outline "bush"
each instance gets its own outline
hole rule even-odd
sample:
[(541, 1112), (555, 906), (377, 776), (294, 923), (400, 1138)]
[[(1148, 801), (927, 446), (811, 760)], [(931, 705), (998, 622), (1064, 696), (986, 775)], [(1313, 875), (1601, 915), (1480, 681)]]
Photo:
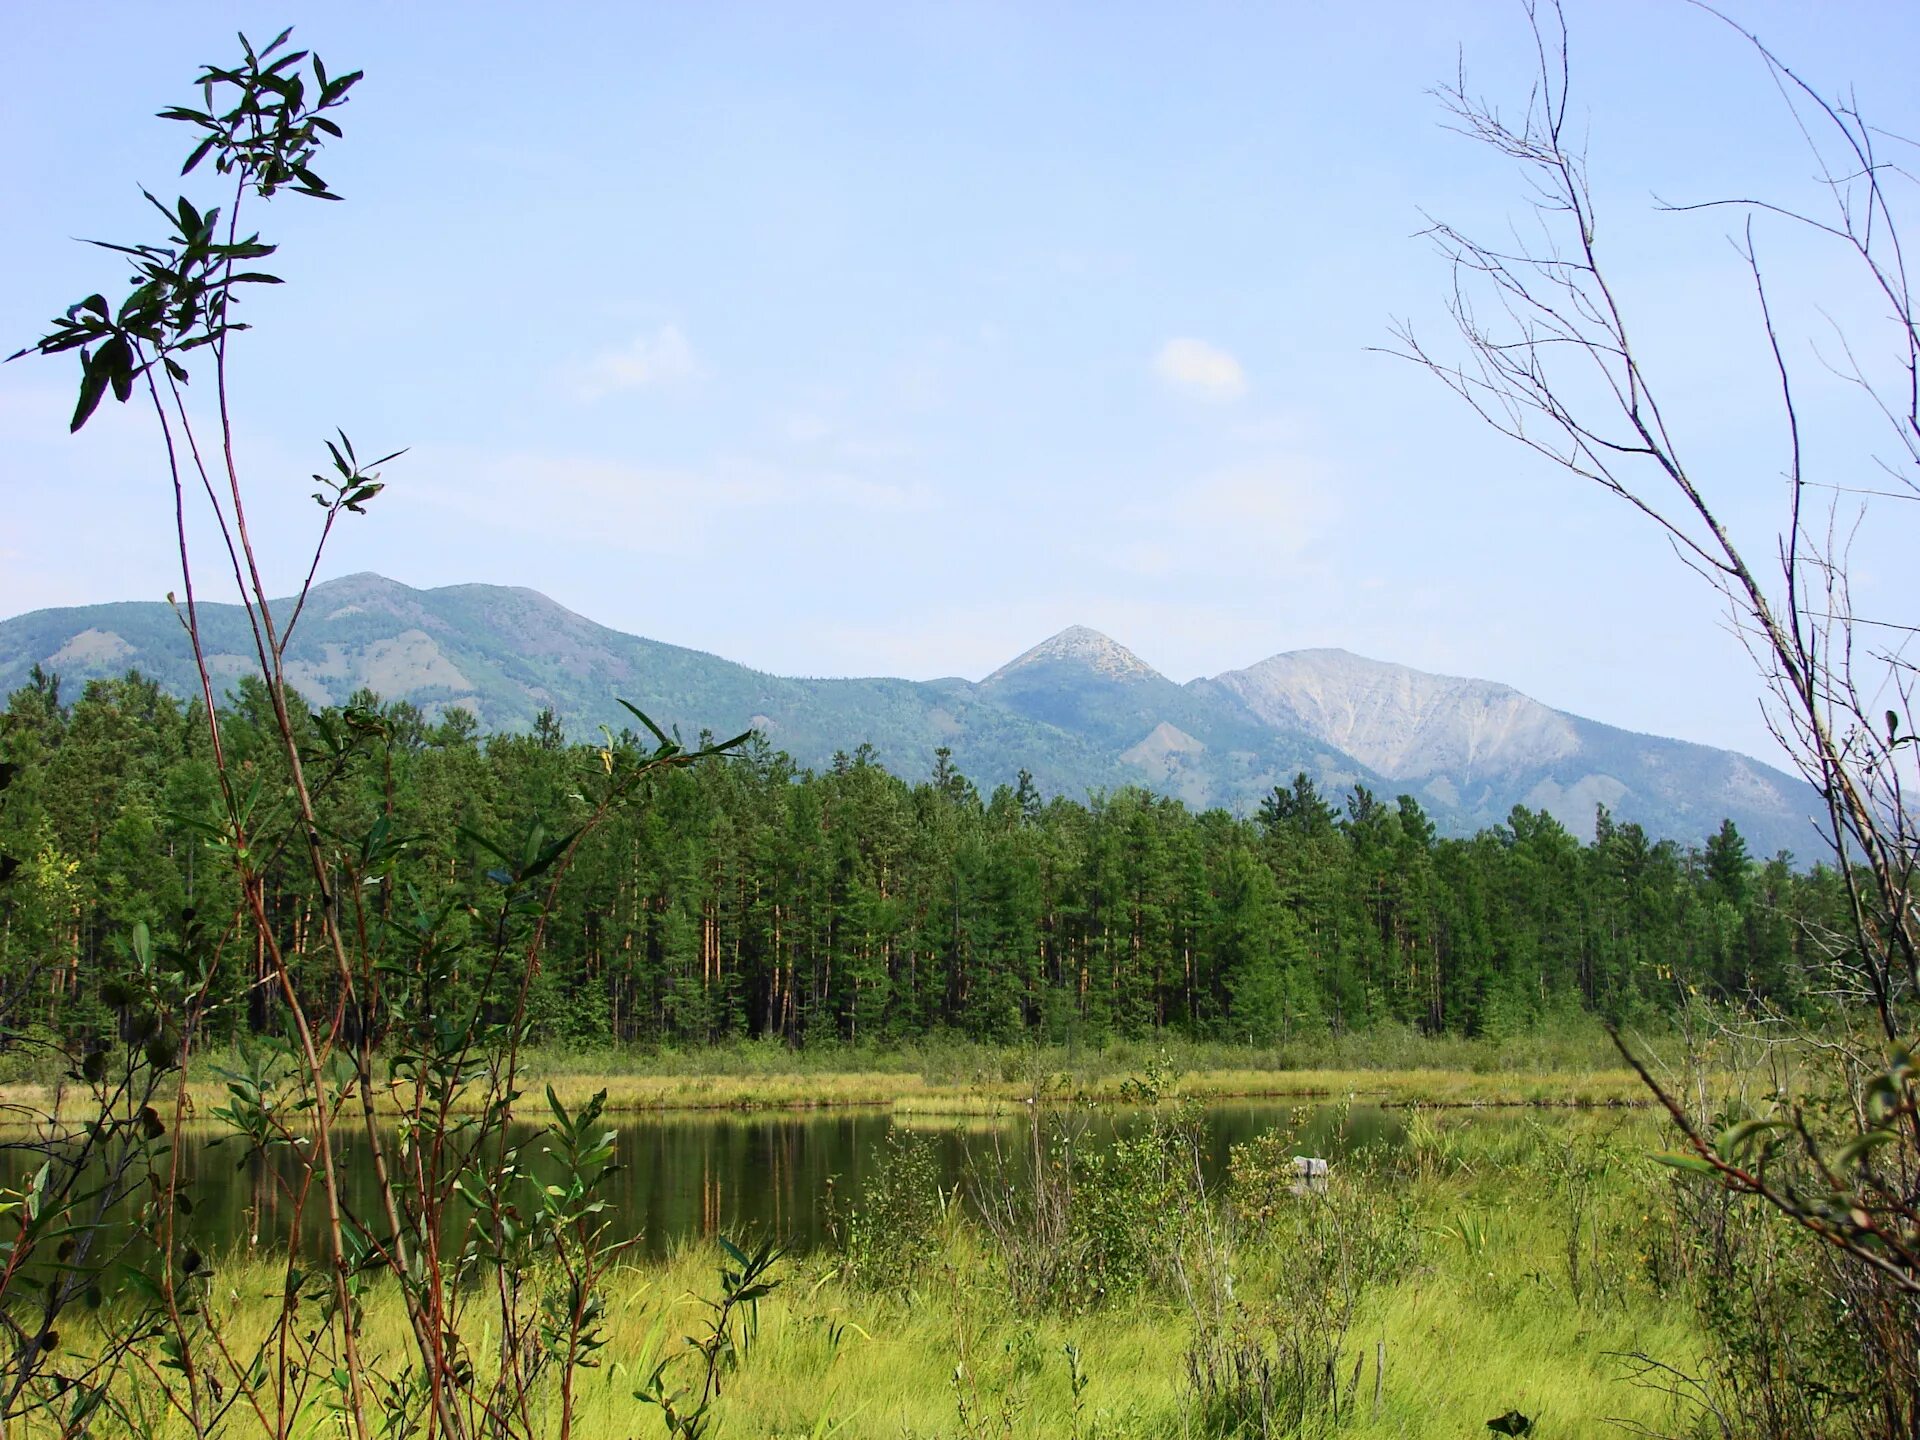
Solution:
[[(1301, 1434), (1331, 1424), (1352, 1410), (1365, 1355), (1347, 1356), (1347, 1340), (1362, 1301), (1369, 1291), (1402, 1278), (1420, 1261), (1420, 1245), (1411, 1201), (1376, 1190), (1343, 1174), (1330, 1175), (1326, 1190), (1291, 1196), (1292, 1149), (1287, 1132), (1275, 1131), (1234, 1150), (1234, 1183), (1241, 1213), (1257, 1223), (1256, 1235), (1277, 1259), (1272, 1291), (1257, 1301), (1236, 1297), (1227, 1283), (1201, 1290), (1209, 1303), (1196, 1306), (1194, 1332), (1187, 1356), (1188, 1384), (1206, 1434)], [(1219, 1263), (1231, 1264), (1231, 1253), (1222, 1249)]]
[(850, 1281), (875, 1289), (906, 1288), (919, 1280), (938, 1256), (948, 1205), (941, 1189), (933, 1146), (926, 1140), (894, 1127), (887, 1133), (880, 1165), (867, 1186), (861, 1203), (840, 1214), (830, 1213), (829, 1224), (840, 1249), (842, 1274)]

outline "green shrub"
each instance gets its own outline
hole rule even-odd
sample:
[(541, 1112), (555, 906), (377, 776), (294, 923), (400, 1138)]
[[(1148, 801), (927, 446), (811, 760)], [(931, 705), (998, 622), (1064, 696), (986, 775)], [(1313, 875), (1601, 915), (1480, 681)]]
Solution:
[[(1373, 1290), (1404, 1279), (1420, 1263), (1421, 1249), (1412, 1201), (1342, 1174), (1333, 1174), (1325, 1188), (1266, 1206), (1256, 1234), (1275, 1259), (1272, 1290), (1255, 1300), (1234, 1295), (1230, 1283), (1203, 1290), (1212, 1303), (1196, 1307), (1194, 1329), (1187, 1356), (1188, 1383), (1204, 1434), (1286, 1435), (1312, 1433), (1351, 1413), (1365, 1355), (1349, 1354), (1348, 1338), (1364, 1298)], [(1291, 1152), (1281, 1131), (1236, 1149), (1246, 1153), (1248, 1184), (1263, 1185), (1282, 1150), (1291, 1175)], [(1232, 1254), (1222, 1251), (1219, 1261), (1231, 1265)]]
[(933, 1145), (925, 1139), (896, 1128), (888, 1130), (880, 1163), (859, 1204), (830, 1215), (830, 1226), (839, 1245), (843, 1275), (851, 1281), (875, 1289), (903, 1288), (918, 1282), (938, 1256), (949, 1205), (941, 1190)]

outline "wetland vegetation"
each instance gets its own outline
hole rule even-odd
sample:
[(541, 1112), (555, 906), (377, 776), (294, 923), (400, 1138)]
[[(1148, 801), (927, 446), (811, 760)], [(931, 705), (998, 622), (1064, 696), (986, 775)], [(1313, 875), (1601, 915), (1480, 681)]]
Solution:
[[(631, 729), (569, 744), (550, 714), (517, 737), (366, 696), (312, 710), (292, 687), (285, 649), (308, 592), (274, 603), (245, 516), (251, 479), (233, 442), (237, 318), (276, 250), (247, 227), (270, 200), (336, 197), (317, 171), (359, 72), (334, 73), (283, 35), (197, 77), (196, 104), (169, 109), (212, 196), (150, 200), (161, 237), (108, 248), (134, 272), (123, 300), (86, 295), (32, 349), (81, 358), (76, 430), (107, 400), (149, 403), (179, 519), (180, 614), (202, 693), (182, 706), (136, 675), (68, 697), (41, 671), (0, 716), (0, 1103), (0, 1434), (474, 1440), (633, 1436), (1178, 1436), (1594, 1434), (1909, 1438), (1920, 1423), (1920, 1174), (1912, 1011), (1920, 979), (1909, 811), (1910, 717), (1867, 710), (1801, 628), (1780, 624), (1757, 583), (1740, 590), (1833, 830), (1831, 865), (1754, 858), (1730, 824), (1680, 846), (1599, 815), (1590, 842), (1526, 807), (1476, 837), (1439, 837), (1416, 800), (1277, 783), (1257, 816), (1199, 813), (1141, 791), (1044, 803), (1020, 775), (986, 793), (947, 764), (910, 786), (858, 751), (811, 775), (749, 736), (687, 744), (634, 709)], [(1547, 112), (1518, 134), (1456, 95), (1462, 115), (1585, 222), (1584, 171), (1560, 149), (1551, 43), (1541, 43)], [(258, 665), (228, 690), (200, 643), (196, 562), (224, 568), (243, 602)], [(329, 542), (386, 484), (342, 434), (327, 444), (309, 586)], [(1593, 303), (1594, 353), (1638, 372), (1610, 304)], [(1879, 268), (1873, 233), (1853, 238), (1920, 354), (1903, 281)], [(1525, 289), (1516, 261), (1446, 234), (1458, 257)], [(1720, 565), (1752, 576), (1703, 506)], [(1631, 408), (1666, 476), (1685, 473)], [(188, 496), (217, 541), (195, 549)], [(1850, 110), (1823, 116), (1861, 146)]]
[[(572, 1433), (597, 1437), (657, 1433), (662, 1415), (633, 1398), (663, 1361), (665, 1392), (700, 1390), (705, 1356), (685, 1341), (721, 1295), (722, 1236), (749, 1252), (781, 1223), (763, 1207), (757, 1223), (712, 1191), (714, 1154), (732, 1154), (727, 1183), (754, 1185), (751, 1165), (827, 1131), (832, 1157), (804, 1167), (815, 1201), (718, 1365), (717, 1392), (704, 1416), (713, 1434), (919, 1436), (1453, 1435), (1516, 1411), (1545, 1435), (1591, 1435), (1615, 1421), (1665, 1434), (1697, 1433), (1748, 1379), (1738, 1345), (1765, 1345), (1772, 1364), (1791, 1363), (1812, 1421), (1828, 1434), (1870, 1398), (1825, 1349), (1835, 1318), (1815, 1303), (1763, 1334), (1708, 1325), (1714, 1305), (1750, 1324), (1727, 1252), (1759, 1260), (1749, 1216), (1701, 1227), (1707, 1184), (1653, 1162), (1670, 1133), (1650, 1110), (1402, 1109), (1384, 1125), (1348, 1105), (1219, 1110), (1183, 1103), (1171, 1071), (1141, 1076), (1125, 1126), (1064, 1097), (1018, 1117), (735, 1118), (632, 1122), (620, 1132), (622, 1159), (672, 1160), (613, 1183), (683, 1188), (700, 1176), (696, 1210), (647, 1218), (680, 1227), (672, 1242), (623, 1251), (602, 1276), (604, 1364), (581, 1375)], [(286, 1277), (276, 1258), (236, 1244), (209, 1260), (204, 1293), (231, 1345), (264, 1332)], [(382, 1358), (406, 1353), (399, 1287), (381, 1280), (362, 1296), (365, 1345)], [(1332, 1171), (1324, 1192), (1295, 1194), (1292, 1155), (1327, 1153)], [(191, 1433), (154, 1390), (132, 1397), (160, 1435)], [(763, 1181), (795, 1199), (791, 1172)]]

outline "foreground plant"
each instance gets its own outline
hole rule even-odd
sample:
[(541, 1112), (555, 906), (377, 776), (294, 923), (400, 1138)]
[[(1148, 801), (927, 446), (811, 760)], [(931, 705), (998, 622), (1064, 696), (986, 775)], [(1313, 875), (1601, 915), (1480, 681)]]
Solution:
[[(310, 561), (290, 603), (269, 601), (230, 402), (239, 307), (251, 287), (281, 283), (258, 266), (276, 253), (241, 217), (284, 194), (338, 200), (316, 169), (361, 72), (334, 73), (283, 33), (259, 49), (241, 36), (241, 61), (197, 76), (200, 104), (161, 112), (193, 135), (181, 174), (213, 173), (217, 204), (143, 194), (166, 228), (157, 242), (97, 243), (131, 264), (123, 299), (93, 293), (67, 309), (26, 353), (80, 355), (81, 379), (70, 428), (81, 429), (107, 397), (150, 407), (170, 484), (181, 588), (175, 603), (195, 661), (214, 795), (209, 812), (186, 817), (231, 883), (231, 914), (187, 917), (165, 948), (136, 931), (133, 985), (100, 992), (115, 1029), (60, 1036), (61, 1053), (90, 1101), (78, 1121), (37, 1114), (39, 1165), (24, 1188), (0, 1199), (13, 1233), (0, 1279), (0, 1313), (14, 1346), (0, 1401), (0, 1429), (38, 1412), (70, 1432), (110, 1409), (118, 1426), (206, 1435), (245, 1415), (275, 1438), (306, 1431), (328, 1415), (350, 1435), (567, 1436), (573, 1424), (573, 1379), (604, 1344), (599, 1281), (620, 1240), (608, 1234), (600, 1187), (611, 1171), (612, 1137), (599, 1129), (603, 1096), (572, 1114), (551, 1095), (543, 1144), (515, 1125), (529, 1000), (558, 893), (581, 843), (667, 769), (726, 752), (739, 741), (687, 750), (634, 709), (640, 731), (609, 735), (570, 785), (567, 816), (511, 835), (410, 833), (396, 821), (393, 728), (369, 705), (311, 718), (288, 686), (287, 651), (335, 525), (377, 499), (391, 454), (364, 462), (343, 432), (330, 442), (314, 498), (322, 513)], [(194, 1241), (177, 1124), (187, 1102), (181, 1070), (205, 1022), (213, 974), (249, 954), (272, 1034), (230, 1077), (218, 1116), (277, 1192), (279, 1229), (262, 1240), (285, 1258), (275, 1312), (263, 1336), (230, 1333), (211, 1297), (209, 1261)], [(233, 584), (247, 621), (273, 751), (241, 760), (227, 753), (220, 693), (202, 641), (194, 515), (213, 526), (213, 564)], [(383, 1283), (398, 1289), (412, 1346), (404, 1356), (369, 1354), (362, 1343), (366, 1298)], [(483, 866), (491, 901), (430, 901), (425, 867), (450, 854)], [(80, 1302), (99, 1309), (101, 1343), (87, 1354), (59, 1347), (60, 1316)], [(326, 796), (354, 801), (365, 822), (345, 830), (321, 818)], [(299, 914), (268, 903), (291, 867), (305, 879)], [(27, 1043), (27, 1031), (0, 1014), (7, 1049)]]
[[(1621, 1049), (1667, 1110), (1684, 1144), (1669, 1161), (1725, 1195), (1760, 1204), (1816, 1241), (1807, 1273), (1869, 1364), (1866, 1383), (1802, 1422), (1772, 1407), (1720, 1411), (1773, 1434), (1853, 1432), (1906, 1438), (1920, 1427), (1920, 896), (1920, 825), (1912, 802), (1920, 754), (1913, 731), (1914, 667), (1904, 647), (1914, 628), (1901, 616), (1856, 608), (1851, 548), (1863, 535), (1909, 553), (1911, 502), (1920, 499), (1920, 326), (1905, 255), (1915, 182), (1899, 138), (1867, 119), (1850, 96), (1822, 92), (1737, 26), (1784, 102), (1812, 161), (1820, 203), (1812, 210), (1755, 196), (1675, 208), (1731, 210), (1753, 300), (1751, 329), (1730, 339), (1770, 362), (1761, 397), (1777, 418), (1785, 510), (1767, 550), (1750, 551), (1727, 520), (1735, 500), (1685, 448), (1669, 387), (1646, 361), (1599, 229), (1570, 93), (1566, 26), (1558, 4), (1528, 5), (1539, 67), (1524, 111), (1509, 115), (1456, 84), (1441, 93), (1455, 127), (1521, 167), (1535, 193), (1536, 231), (1489, 243), (1440, 222), (1429, 232), (1453, 271), (1449, 307), (1464, 355), (1446, 359), (1402, 326), (1401, 345), (1496, 429), (1635, 507), (1723, 600), (1765, 683), (1770, 726), (1824, 804), (1823, 826), (1846, 907), (1839, 929), (1813, 936), (1825, 961), (1809, 986), (1826, 1000), (1824, 1024), (1768, 1014), (1769, 1026), (1818, 1057), (1809, 1080), (1757, 1108), (1690, 1104), (1625, 1045)], [(1824, 245), (1836, 264), (1818, 277), (1828, 337), (1810, 376), (1785, 325), (1781, 276), (1765, 262), (1761, 236), (1776, 223)], [(1806, 404), (1815, 382), (1837, 377), (1865, 406), (1866, 424), (1844, 423)], [(1764, 1382), (1767, 1356), (1734, 1354), (1734, 1388)], [(1874, 317), (1866, 334), (1829, 319), (1862, 298)], [(1788, 1304), (1772, 1328), (1796, 1329)]]
[[(656, 1408), (670, 1440), (699, 1440), (713, 1423), (712, 1408), (722, 1395), (725, 1375), (741, 1366), (758, 1336), (760, 1302), (781, 1284), (772, 1274), (782, 1252), (774, 1240), (763, 1240), (749, 1252), (723, 1237), (718, 1240), (728, 1260), (718, 1268), (718, 1295), (701, 1302), (708, 1312), (699, 1334), (685, 1336), (686, 1351), (668, 1354), (652, 1370), (644, 1387), (634, 1392), (634, 1399)], [(668, 1374), (689, 1368), (694, 1372), (686, 1384), (670, 1386)]]

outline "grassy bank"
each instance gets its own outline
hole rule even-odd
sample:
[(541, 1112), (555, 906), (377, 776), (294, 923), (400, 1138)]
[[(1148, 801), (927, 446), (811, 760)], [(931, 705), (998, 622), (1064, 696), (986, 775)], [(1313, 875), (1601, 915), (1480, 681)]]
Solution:
[[(1176, 1074), (1180, 1093), (1195, 1098), (1362, 1098), (1389, 1105), (1611, 1106), (1644, 1102), (1645, 1090), (1598, 1026), (1582, 1024), (1550, 1032), (1495, 1038), (1430, 1037), (1396, 1028), (1265, 1046), (1238, 1046), (1173, 1038), (1115, 1042), (1100, 1048), (996, 1046), (955, 1040), (886, 1049), (829, 1046), (795, 1049), (776, 1043), (743, 1043), (692, 1050), (535, 1047), (523, 1056), (524, 1089), (534, 1094), (550, 1083), (570, 1106), (605, 1088), (610, 1112), (630, 1113), (726, 1109), (871, 1107), (921, 1114), (999, 1114), (1017, 1111), (1037, 1093), (1105, 1103), (1126, 1100), (1131, 1080), (1152, 1065)], [(187, 1074), (191, 1113), (204, 1117), (223, 1101), (222, 1069), (239, 1068), (237, 1052), (193, 1056)], [(0, 1086), (0, 1105), (50, 1112), (58, 1089), (58, 1075), (25, 1073)], [(1674, 1048), (1665, 1036), (1636, 1041), (1648, 1053)]]
[(1560, 1031), (1503, 1038), (1428, 1037), (1397, 1028), (1264, 1046), (1233, 1045), (1173, 1038), (1115, 1042), (1096, 1049), (1063, 1046), (1019, 1047), (952, 1041), (881, 1050), (834, 1046), (795, 1050), (778, 1044), (743, 1044), (685, 1051), (538, 1049), (527, 1055), (528, 1074), (567, 1087), (608, 1087), (610, 1105), (626, 1109), (801, 1105), (888, 1105), (911, 1112), (999, 1113), (1044, 1092), (1104, 1102), (1125, 1099), (1135, 1078), (1152, 1066), (1178, 1075), (1180, 1093), (1197, 1098), (1364, 1096), (1389, 1103), (1603, 1105), (1643, 1099), (1643, 1091), (1601, 1029), (1584, 1025)]
[[(523, 1055), (524, 1089), (534, 1094), (550, 1083), (570, 1106), (605, 1088), (610, 1112), (626, 1113), (772, 1108), (890, 1107), (911, 1114), (1003, 1114), (1019, 1110), (1037, 1093), (1103, 1103), (1126, 1100), (1131, 1080), (1151, 1065), (1172, 1070), (1181, 1094), (1195, 1098), (1361, 1098), (1387, 1105), (1599, 1107), (1644, 1103), (1647, 1092), (1597, 1025), (1580, 1024), (1552, 1031), (1497, 1038), (1428, 1037), (1401, 1028), (1258, 1046), (1240, 1046), (1168, 1037), (1090, 1047), (1010, 1047), (951, 1040), (885, 1049), (833, 1046), (796, 1049), (777, 1043), (742, 1043), (698, 1049), (534, 1047)], [(224, 1100), (223, 1070), (240, 1066), (238, 1053), (213, 1052), (193, 1056), (187, 1072), (190, 1113), (203, 1117)], [(0, 1105), (44, 1113), (54, 1109), (59, 1076), (27, 1072), (0, 1086)], [(1668, 1036), (1635, 1036), (1640, 1053), (1659, 1054), (1677, 1048)]]

